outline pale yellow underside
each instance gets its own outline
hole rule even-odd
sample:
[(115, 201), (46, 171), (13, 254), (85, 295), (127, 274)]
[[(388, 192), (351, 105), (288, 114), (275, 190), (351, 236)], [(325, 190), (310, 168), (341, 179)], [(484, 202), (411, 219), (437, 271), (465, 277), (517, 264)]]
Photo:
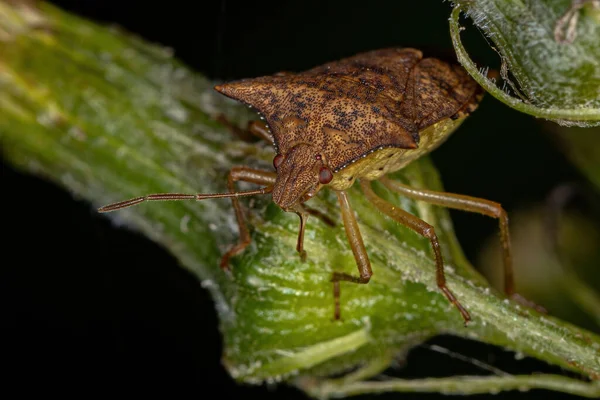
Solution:
[(401, 169), (417, 158), (430, 152), (436, 148), (446, 140), (453, 131), (464, 121), (464, 117), (455, 120), (447, 119), (441, 121), (420, 132), (420, 140), (419, 147), (415, 149), (385, 148), (370, 153), (343, 168), (334, 174), (334, 178), (328, 186), (335, 190), (345, 190), (352, 186), (356, 179), (376, 180), (384, 175)]

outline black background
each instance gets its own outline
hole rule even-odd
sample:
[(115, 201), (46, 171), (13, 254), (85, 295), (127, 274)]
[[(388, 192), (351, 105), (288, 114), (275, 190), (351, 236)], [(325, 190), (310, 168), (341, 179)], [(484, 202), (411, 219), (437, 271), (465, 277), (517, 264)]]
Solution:
[[(188, 392), (192, 398), (213, 398), (225, 396), (275, 398), (305, 398), (301, 392), (281, 386), (276, 388), (242, 386), (233, 382), (220, 364), (221, 343), (212, 301), (193, 276), (182, 270), (171, 256), (155, 244), (135, 234), (112, 226), (85, 202), (75, 200), (59, 187), (16, 171), (2, 163), (4, 235), (1, 289), (3, 315), (2, 329), (6, 334), (2, 359), (10, 372), (5, 382), (18, 382), (21, 390), (36, 388), (51, 394), (54, 388), (66, 393), (83, 385), (82, 395), (122, 388), (140, 393), (161, 388)], [(435, 0), (415, 1), (375, 1), (356, 3), (335, 0), (291, 2), (181, 1), (60, 0), (53, 3), (97, 21), (119, 25), (147, 39), (173, 48), (176, 55), (196, 70), (214, 79), (233, 79), (273, 73), (282, 70), (299, 70), (366, 50), (390, 46), (416, 46), (436, 55), (453, 54), (448, 29), (449, 3)], [(568, 180), (581, 180), (535, 119), (512, 111), (488, 95), (480, 108), (446, 144), (433, 154), (447, 190), (501, 201), (509, 211), (542, 200), (555, 185)], [(513, 373), (561, 372), (557, 369), (531, 359), (516, 360), (512, 353), (484, 345), (442, 336), (432, 342), (482, 360)], [(414, 349), (405, 368), (394, 373), (405, 378), (485, 373), (471, 364), (422, 348)], [(452, 212), (457, 234), (468, 256), (473, 260), (485, 237), (495, 234), (496, 222), (479, 216)], [(498, 63), (474, 28), (465, 36), (471, 52), (488, 65)], [(566, 395), (541, 390), (528, 393), (515, 392), (471, 397), (501, 399), (572, 398)], [(434, 394), (405, 394), (386, 397), (433, 399), (446, 397)]]

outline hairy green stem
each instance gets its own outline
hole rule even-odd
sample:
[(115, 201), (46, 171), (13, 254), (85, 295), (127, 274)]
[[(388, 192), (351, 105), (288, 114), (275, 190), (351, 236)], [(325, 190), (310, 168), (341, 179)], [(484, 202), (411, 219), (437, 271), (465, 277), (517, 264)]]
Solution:
[(341, 398), (369, 393), (402, 392), (436, 392), (448, 395), (470, 395), (486, 393), (498, 393), (502, 391), (515, 391), (525, 392), (535, 389), (542, 389), (558, 391), (588, 398), (598, 398), (600, 394), (600, 384), (579, 382), (559, 375), (517, 376), (502, 376), (479, 377), (475, 376), (458, 376), (450, 378), (437, 378), (413, 380), (393, 379), (378, 381), (367, 381), (336, 384), (326, 383), (318, 386), (312, 394), (316, 397), (323, 398)]

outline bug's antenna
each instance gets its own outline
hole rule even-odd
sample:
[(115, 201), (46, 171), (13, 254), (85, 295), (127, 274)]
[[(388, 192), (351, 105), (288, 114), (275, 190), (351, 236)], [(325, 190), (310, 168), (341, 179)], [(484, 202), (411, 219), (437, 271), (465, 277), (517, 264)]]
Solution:
[(270, 193), (274, 188), (270, 186), (254, 190), (243, 191), (227, 193), (205, 194), (186, 194), (172, 193), (152, 194), (110, 204), (99, 208), (98, 212), (103, 213), (110, 212), (136, 205), (148, 201), (169, 201), (190, 200), (194, 200), (198, 201), (206, 199), (217, 198), (229, 198), (265, 194)]

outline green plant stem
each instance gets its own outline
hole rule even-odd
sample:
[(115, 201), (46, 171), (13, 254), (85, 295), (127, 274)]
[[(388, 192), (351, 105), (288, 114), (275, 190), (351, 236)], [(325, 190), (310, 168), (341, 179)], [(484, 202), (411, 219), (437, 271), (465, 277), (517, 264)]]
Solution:
[(498, 393), (502, 391), (517, 391), (525, 392), (536, 389), (542, 389), (558, 391), (588, 398), (598, 398), (600, 394), (600, 385), (594, 382), (590, 383), (578, 382), (560, 375), (548, 375), (514, 376), (503, 376), (480, 377), (472, 376), (455, 376), (451, 378), (438, 378), (411, 380), (397, 379), (391, 379), (380, 381), (367, 381), (337, 384), (326, 383), (318, 386), (313, 395), (320, 398), (342, 398), (356, 395), (392, 392), (436, 392), (448, 395), (471, 395), (487, 393)]

